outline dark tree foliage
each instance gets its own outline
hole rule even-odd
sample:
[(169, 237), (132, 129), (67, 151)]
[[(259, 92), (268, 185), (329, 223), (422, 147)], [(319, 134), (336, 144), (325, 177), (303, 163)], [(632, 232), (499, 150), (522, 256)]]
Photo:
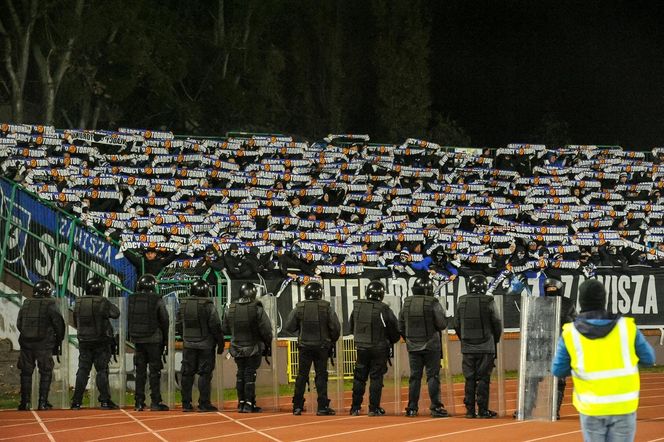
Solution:
[(664, 32), (657, 19), (658, 2), (552, 2), (512, 1), (340, 0), (140, 0), (0, 0), (0, 120), (48, 123), (58, 127), (115, 128), (122, 126), (168, 129), (181, 134), (222, 134), (227, 131), (285, 132), (320, 138), (330, 132), (369, 133), (375, 141), (401, 142), (406, 136), (421, 137), (443, 144), (503, 145), (510, 142), (572, 142), (586, 144), (624, 144), (632, 149), (660, 144), (664, 111), (664, 63), (661, 54)]

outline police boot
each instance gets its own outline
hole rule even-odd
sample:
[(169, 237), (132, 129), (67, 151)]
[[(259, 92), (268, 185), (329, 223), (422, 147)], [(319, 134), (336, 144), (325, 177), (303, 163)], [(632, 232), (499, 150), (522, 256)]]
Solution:
[(41, 375), (40, 379), (39, 390), (39, 395), (38, 410), (48, 410), (53, 408), (53, 405), (48, 402), (48, 398), (50, 390), (51, 379), (51, 375)]
[(27, 411), (31, 409), (30, 399), (32, 387), (32, 376), (21, 376), (20, 382), (21, 384), (21, 393), (20, 391), (21, 399), (19, 405), (17, 409), (20, 411)]
[(335, 415), (336, 411), (329, 406), (330, 400), (327, 400), (327, 404), (321, 408), (320, 405), (317, 411), (317, 416), (328, 416)]

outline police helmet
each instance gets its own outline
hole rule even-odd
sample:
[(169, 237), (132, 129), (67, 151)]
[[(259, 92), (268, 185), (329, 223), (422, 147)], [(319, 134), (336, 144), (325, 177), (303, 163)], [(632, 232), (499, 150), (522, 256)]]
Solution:
[(103, 292), (104, 285), (100, 278), (96, 276), (93, 276), (86, 281), (85, 290), (86, 295), (91, 296), (101, 296)]
[(481, 275), (474, 275), (469, 279), (468, 286), (469, 292), (472, 294), (485, 294), (487, 289), (487, 281), (485, 276)]
[(50, 282), (46, 280), (40, 280), (34, 285), (33, 290), (33, 297), (50, 297), (52, 292), (53, 288)]
[(323, 293), (323, 286), (318, 282), (314, 281), (307, 284), (304, 289), (305, 299), (310, 300), (317, 300), (322, 299)]
[(371, 299), (381, 301), (383, 300), (385, 295), (386, 289), (383, 283), (377, 280), (375, 280), (370, 282), (366, 289), (366, 295), (368, 299)]
[(563, 296), (563, 286), (562, 282), (556, 279), (552, 278), (546, 278), (543, 285), (544, 287), (544, 292), (546, 296)]
[(145, 274), (138, 279), (136, 286), (136, 290), (144, 292), (152, 292), (156, 291), (157, 281), (155, 276), (151, 274)]
[(433, 284), (431, 280), (427, 277), (418, 277), (414, 283), (412, 290), (413, 295), (420, 296), (424, 295), (429, 296), (433, 296)]
[(255, 299), (257, 294), (257, 290), (256, 286), (252, 283), (243, 283), (240, 289), (240, 294), (241, 298)]
[(198, 279), (191, 285), (190, 290), (190, 296), (195, 297), (208, 297), (210, 293), (210, 287), (208, 283), (202, 279)]

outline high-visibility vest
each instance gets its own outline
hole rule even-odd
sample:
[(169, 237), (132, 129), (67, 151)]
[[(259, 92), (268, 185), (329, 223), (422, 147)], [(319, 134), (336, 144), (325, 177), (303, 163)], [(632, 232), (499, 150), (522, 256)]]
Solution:
[(574, 385), (573, 404), (579, 413), (592, 416), (617, 415), (635, 412), (638, 406), (640, 383), (638, 368), (638, 357), (635, 350), (635, 343), (637, 330), (634, 319), (622, 317), (609, 334), (602, 338), (590, 339), (578, 332), (573, 323), (568, 323), (563, 326), (562, 338), (571, 357), (571, 366)]

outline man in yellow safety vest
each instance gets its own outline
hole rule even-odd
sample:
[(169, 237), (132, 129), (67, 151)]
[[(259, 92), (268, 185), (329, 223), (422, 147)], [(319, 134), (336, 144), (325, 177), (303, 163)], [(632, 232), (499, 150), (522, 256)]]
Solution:
[(654, 365), (656, 353), (636, 326), (634, 319), (606, 312), (606, 292), (603, 284), (595, 279), (588, 279), (579, 286), (580, 313), (572, 323), (565, 323), (553, 363), (552, 372), (557, 378), (572, 375), (574, 385), (573, 404), (579, 413), (585, 441), (633, 441), (636, 429), (636, 412), (638, 405), (640, 385), (638, 365)]

